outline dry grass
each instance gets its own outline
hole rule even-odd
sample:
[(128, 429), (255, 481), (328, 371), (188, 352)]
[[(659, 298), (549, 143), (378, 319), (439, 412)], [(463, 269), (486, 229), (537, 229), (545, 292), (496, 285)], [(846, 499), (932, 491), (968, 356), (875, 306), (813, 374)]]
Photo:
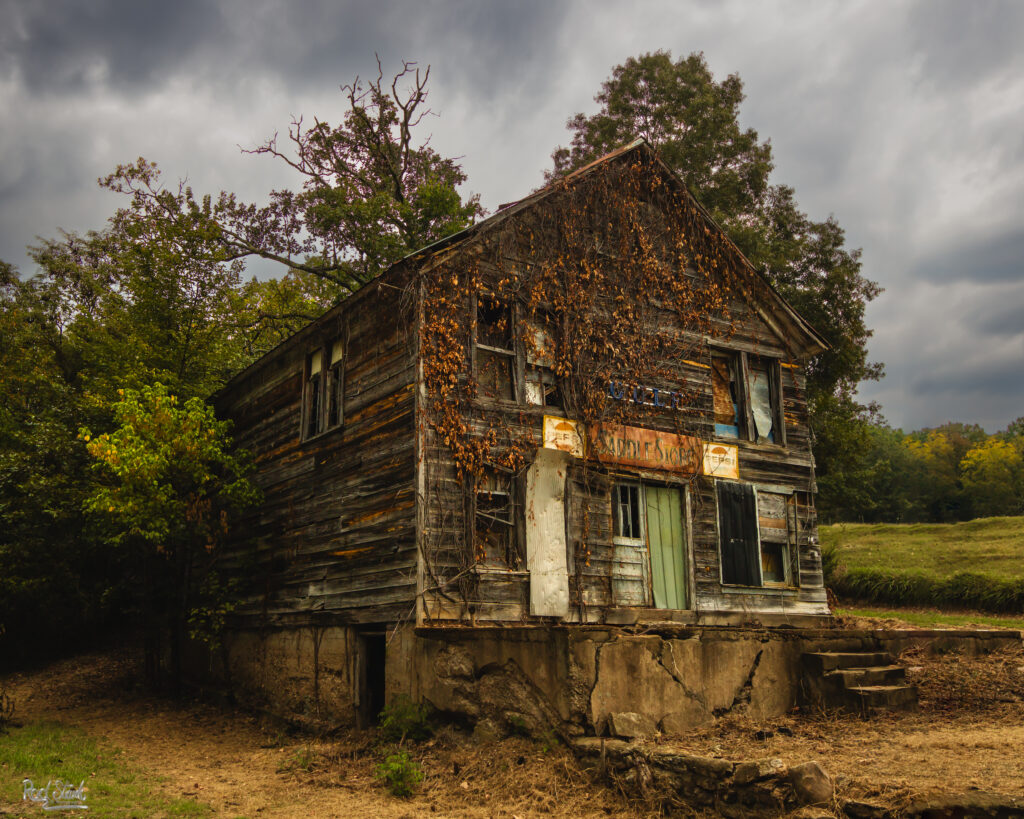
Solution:
[[(26, 721), (57, 718), (124, 750), (132, 764), (163, 782), (157, 786), (164, 796), (208, 803), (217, 815), (233, 817), (377, 816), (397, 818), (425, 816), (480, 817), (637, 817), (651, 815), (609, 786), (594, 783), (563, 745), (517, 737), (486, 743), (451, 727), (442, 728), (432, 739), (403, 745), (424, 770), (426, 780), (411, 799), (392, 798), (374, 778), (374, 768), (388, 750), (371, 733), (347, 732), (327, 739), (289, 736), (275, 723), (201, 703), (180, 704), (149, 696), (136, 687), (134, 661), (127, 654), (77, 658), (40, 671), (1, 680), (18, 700), (20, 716)], [(732, 759), (779, 757), (791, 764), (817, 759), (835, 777), (842, 797), (867, 799), (898, 807), (921, 795), (977, 789), (1016, 794), (1024, 789), (1024, 653), (1018, 650), (978, 657), (908, 653), (903, 660), (922, 697), (918, 713), (887, 716), (868, 721), (842, 715), (792, 715), (766, 723), (739, 715), (725, 718), (681, 740), (660, 740), (695, 754)]]

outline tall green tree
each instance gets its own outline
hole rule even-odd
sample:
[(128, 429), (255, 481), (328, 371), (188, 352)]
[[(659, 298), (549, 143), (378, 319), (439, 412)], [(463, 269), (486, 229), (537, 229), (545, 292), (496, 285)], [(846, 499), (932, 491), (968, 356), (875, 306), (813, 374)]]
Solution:
[(773, 167), (770, 143), (761, 141), (756, 131), (739, 126), (739, 107), (744, 99), (742, 81), (734, 74), (716, 82), (702, 53), (674, 60), (668, 51), (641, 54), (614, 68), (595, 98), (600, 110), (594, 114), (577, 113), (566, 122), (572, 134), (570, 146), (556, 148), (548, 178), (558, 177), (639, 136), (644, 136), (753, 263), (828, 341), (832, 347), (809, 364), (808, 395), (824, 510), (850, 506), (856, 494), (863, 493), (863, 477), (870, 466), (864, 461), (869, 425), (877, 410), (856, 400), (857, 385), (882, 376), (882, 365), (868, 361), (867, 345), (872, 333), (866, 322), (866, 305), (880, 293), (878, 285), (862, 276), (860, 252), (846, 248), (844, 232), (835, 219), (812, 221), (797, 205), (793, 188), (769, 182)]
[(190, 612), (196, 607), (198, 587), (224, 587), (216, 572), (220, 544), (228, 532), (233, 515), (257, 500), (258, 491), (246, 477), (251, 468), (248, 461), (232, 450), (228, 422), (217, 421), (212, 407), (196, 396), (181, 402), (160, 383), (138, 389), (119, 390), (120, 398), (113, 406), (115, 429), (94, 437), (87, 428), (79, 432), (102, 477), (85, 501), (85, 508), (106, 520), (110, 542), (124, 551), (137, 607), (145, 614), (147, 675), (152, 683), (158, 682), (161, 638), (165, 632), (169, 638), (172, 681), (180, 683), (182, 654)]
[(177, 221), (183, 213), (196, 222), (195, 228), (219, 243), (229, 259), (261, 257), (326, 280), (339, 298), (355, 290), (387, 266), (415, 250), (467, 227), (483, 212), (476, 195), (463, 199), (458, 189), (467, 179), (457, 161), (440, 156), (419, 133), (422, 121), (432, 112), (426, 107), (429, 66), (423, 73), (410, 61), (388, 82), (379, 62), (376, 80), (357, 79), (342, 88), (347, 109), (337, 127), (317, 118), (309, 125), (301, 117), (292, 122), (283, 141), (276, 135), (249, 153), (269, 156), (288, 165), (296, 174), (299, 188), (271, 192), (267, 205), (244, 203), (231, 193), (222, 191), (211, 207), (209, 199), (198, 199), (188, 187), (169, 193), (159, 182), (156, 166), (144, 160), (120, 167), (103, 182), (109, 189), (131, 195), (134, 209), (154, 221)]

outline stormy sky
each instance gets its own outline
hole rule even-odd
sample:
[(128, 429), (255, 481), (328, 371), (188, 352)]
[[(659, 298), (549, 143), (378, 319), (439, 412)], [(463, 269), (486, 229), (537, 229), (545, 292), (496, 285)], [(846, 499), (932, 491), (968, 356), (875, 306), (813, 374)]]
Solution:
[(748, 93), (740, 118), (774, 146), (775, 181), (794, 186), (801, 206), (816, 220), (833, 214), (846, 230), (849, 246), (863, 249), (864, 273), (886, 289), (869, 310), (872, 358), (886, 363), (887, 376), (862, 390), (863, 398), (880, 401), (890, 423), (909, 429), (955, 420), (980, 423), (992, 432), (1024, 413), (1024, 51), (1024, 3), (981, 0), (742, 2), (657, 2), (426, 0), (399, 2), (183, 0), (173, 3), (0, 0), (0, 258), (32, 273), (24, 248), (37, 237), (101, 227), (120, 201), (96, 186), (96, 178), (141, 155), (158, 162), (169, 182), (186, 177), (198, 192), (228, 189), (257, 202), (271, 189), (296, 184), (285, 166), (239, 152), (286, 128), (293, 115), (338, 122), (344, 110), (338, 85), (376, 71), (375, 51), (390, 71), (404, 58), (430, 66), (431, 145), (444, 155), (461, 157), (472, 190), (490, 210), (539, 186), (553, 148), (568, 141), (567, 116), (597, 109), (593, 97), (613, 66), (644, 51), (670, 50), (675, 57), (702, 50), (717, 78), (738, 72)]

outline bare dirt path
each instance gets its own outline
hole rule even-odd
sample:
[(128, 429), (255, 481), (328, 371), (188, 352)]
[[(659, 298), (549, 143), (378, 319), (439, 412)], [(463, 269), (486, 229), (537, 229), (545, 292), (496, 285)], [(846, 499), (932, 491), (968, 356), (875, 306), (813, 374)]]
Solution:
[(244, 712), (198, 703), (181, 703), (144, 693), (138, 688), (138, 665), (127, 651), (75, 657), (36, 672), (11, 675), (3, 680), (17, 704), (17, 716), (20, 721), (49, 720), (72, 725), (126, 752), (131, 766), (161, 781), (158, 786), (171, 796), (190, 798), (213, 807), (214, 816), (285, 819), (301, 817), (468, 817), (556, 816), (637, 817), (620, 796), (588, 781), (565, 748), (551, 748), (523, 739), (510, 739), (480, 747), (458, 732), (446, 731), (413, 749), (413, 756), (422, 762), (427, 778), (415, 796), (409, 800), (392, 797), (374, 780), (373, 769), (380, 756), (362, 735), (348, 734), (324, 742), (288, 736), (280, 726)]

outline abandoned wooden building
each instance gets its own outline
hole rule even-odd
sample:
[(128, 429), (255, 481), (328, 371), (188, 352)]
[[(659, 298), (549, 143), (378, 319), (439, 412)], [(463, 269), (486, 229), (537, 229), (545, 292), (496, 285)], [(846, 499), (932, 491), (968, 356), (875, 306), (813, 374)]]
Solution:
[[(372, 715), (396, 692), (429, 699), (436, 707), (478, 715), (532, 690), (534, 704), (518, 708), (530, 719), (556, 718), (580, 731), (598, 730), (610, 712), (645, 710), (660, 724), (698, 721), (730, 701), (730, 692), (704, 693), (685, 706), (658, 670), (638, 668), (634, 645), (612, 644), (643, 628), (665, 644), (643, 649), (663, 666), (671, 648), (677, 683), (688, 661), (705, 680), (724, 673), (749, 682), (753, 668), (779, 677), (791, 671), (763, 658), (771, 627), (823, 625), (829, 614), (816, 535), (814, 465), (809, 436), (803, 366), (827, 344), (755, 270), (645, 141), (639, 140), (516, 202), (477, 224), (405, 258), (232, 379), (215, 397), (219, 415), (233, 420), (236, 439), (255, 456), (264, 501), (234, 534), (229, 563), (244, 581), (245, 598), (232, 617), (229, 665), (236, 683), (292, 709), (355, 717)], [(760, 628), (757, 645), (727, 635), (729, 628)], [(784, 708), (787, 696), (769, 692), (760, 697), (767, 710)], [(649, 704), (624, 709), (622, 696), (643, 696)], [(778, 657), (799, 656), (779, 642)]]

